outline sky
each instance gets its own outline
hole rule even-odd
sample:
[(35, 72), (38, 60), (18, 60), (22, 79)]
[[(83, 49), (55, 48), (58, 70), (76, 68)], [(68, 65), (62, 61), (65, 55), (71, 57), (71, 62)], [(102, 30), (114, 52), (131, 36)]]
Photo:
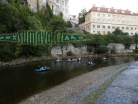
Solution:
[(121, 9), (125, 10), (127, 9), (133, 12), (138, 12), (138, 0), (69, 0), (69, 13), (70, 15), (74, 15), (78, 16), (78, 15), (81, 11), (82, 9), (86, 8), (87, 12), (88, 11), (92, 8), (93, 4), (94, 4), (99, 7), (103, 7), (102, 6), (109, 8), (114, 7), (116, 9)]

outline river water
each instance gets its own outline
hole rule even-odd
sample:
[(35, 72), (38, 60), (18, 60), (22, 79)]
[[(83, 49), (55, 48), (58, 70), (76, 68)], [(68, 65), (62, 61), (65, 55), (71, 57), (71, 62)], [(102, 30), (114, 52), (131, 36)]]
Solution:
[[(43, 91), (53, 87), (62, 83), (70, 79), (82, 74), (95, 70), (102, 67), (114, 65), (118, 64), (123, 63), (129, 62), (136, 61), (138, 58), (137, 56), (125, 56), (121, 57), (108, 57), (107, 60), (102, 60), (99, 58), (90, 58), (92, 59), (85, 58), (81, 58), (83, 59), (79, 62), (68, 62), (65, 60), (62, 61), (64, 62), (56, 63), (56, 64), (51, 60), (40, 62), (36, 62), (25, 64), (15, 66), (5, 67), (1, 67), (0, 70), (0, 104), (14, 104), (32, 95)], [(45, 65), (50, 67), (50, 71), (42, 72), (36, 72), (34, 71), (38, 65), (40, 66)], [(92, 60), (95, 64), (95, 66), (90, 66), (85, 64), (88, 60)]]

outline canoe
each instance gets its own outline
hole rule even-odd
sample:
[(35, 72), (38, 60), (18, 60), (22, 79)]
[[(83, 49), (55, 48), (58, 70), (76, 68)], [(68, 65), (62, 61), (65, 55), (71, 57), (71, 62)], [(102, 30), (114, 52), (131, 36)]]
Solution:
[(42, 67), (38, 69), (33, 70), (39, 72), (45, 71), (49, 71), (50, 69), (50, 67), (42, 68)]
[(101, 59), (106, 60), (106, 58), (104, 57)]
[(66, 61), (70, 62), (74, 62), (79, 61), (77, 59), (73, 60), (70, 60), (70, 59)]
[(91, 62), (87, 62), (87, 65), (95, 65), (95, 63)]
[(54, 60), (55, 63), (60, 62), (62, 62), (62, 60)]
[(89, 65), (95, 65), (92, 63), (93, 64), (88, 63), (86, 64)]

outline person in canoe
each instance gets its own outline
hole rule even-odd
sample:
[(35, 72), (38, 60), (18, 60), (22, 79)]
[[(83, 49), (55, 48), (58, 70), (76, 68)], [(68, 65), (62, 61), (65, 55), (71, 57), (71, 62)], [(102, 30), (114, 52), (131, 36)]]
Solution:
[(92, 65), (94, 63), (92, 61), (88, 61), (90, 62), (88, 63)]

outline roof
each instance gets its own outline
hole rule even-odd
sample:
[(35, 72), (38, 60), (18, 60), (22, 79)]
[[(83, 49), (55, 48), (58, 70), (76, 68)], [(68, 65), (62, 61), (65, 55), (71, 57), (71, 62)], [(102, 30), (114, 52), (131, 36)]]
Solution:
[(135, 13), (129, 10), (125, 10), (112, 8), (100, 7), (93, 6), (88, 13), (92, 11), (98, 12), (109, 13), (121, 14), (128, 15), (134, 15), (138, 16), (138, 13)]

